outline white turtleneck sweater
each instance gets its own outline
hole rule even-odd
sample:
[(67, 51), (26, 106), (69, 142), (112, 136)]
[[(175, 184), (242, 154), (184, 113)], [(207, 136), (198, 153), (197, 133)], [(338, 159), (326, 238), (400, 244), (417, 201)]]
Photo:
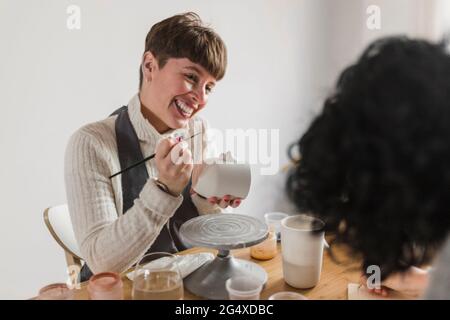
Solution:
[[(123, 204), (120, 174), (112, 179), (108, 177), (120, 170), (115, 131), (115, 121), (117, 116), (112, 116), (101, 121), (86, 125), (73, 134), (68, 144), (65, 156), (65, 181), (68, 205), (75, 234), (82, 256), (94, 273), (106, 271), (123, 272), (134, 264), (149, 249), (161, 230), (183, 201), (183, 196), (174, 197), (162, 191), (149, 179), (131, 208), (122, 215)], [(137, 93), (128, 104), (129, 116), (140, 143), (141, 150), (144, 157), (154, 153), (159, 140), (170, 135), (172, 131), (161, 134), (142, 116), (139, 96)], [(222, 212), (219, 206), (211, 204), (194, 194), (191, 199), (201, 214)], [(190, 120), (187, 128), (190, 136), (195, 132), (203, 132), (203, 146), (206, 146), (206, 123), (197, 116)], [(150, 177), (157, 177), (158, 173), (154, 160), (146, 161), (146, 167)], [(198, 151), (193, 148), (197, 146), (191, 142), (190, 147), (193, 155)]]

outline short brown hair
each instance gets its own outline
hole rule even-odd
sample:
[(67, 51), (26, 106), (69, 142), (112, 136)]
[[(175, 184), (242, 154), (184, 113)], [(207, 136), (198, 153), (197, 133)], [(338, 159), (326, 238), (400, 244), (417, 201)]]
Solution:
[[(146, 37), (145, 44), (145, 52), (149, 51), (154, 55), (158, 62), (158, 67), (163, 68), (169, 58), (187, 58), (193, 62), (199, 64), (218, 80), (220, 80), (224, 77), (227, 63), (227, 56), (226, 47), (222, 39), (210, 28), (205, 26), (200, 18), (196, 13), (188, 12), (189, 13), (180, 14), (166, 19), (153, 25)], [(139, 88), (141, 88), (143, 77), (141, 66)]]

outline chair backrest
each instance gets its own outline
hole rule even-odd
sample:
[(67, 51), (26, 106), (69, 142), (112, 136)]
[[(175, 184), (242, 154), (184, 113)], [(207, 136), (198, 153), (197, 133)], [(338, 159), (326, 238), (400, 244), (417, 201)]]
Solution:
[[(66, 253), (66, 259), (68, 254), (74, 258), (75, 260), (79, 262), (81, 254), (75, 237), (69, 212), (67, 204), (56, 206), (47, 208), (44, 212), (44, 221), (51, 234), (58, 244), (63, 248)], [(67, 260), (68, 265), (71, 264)]]

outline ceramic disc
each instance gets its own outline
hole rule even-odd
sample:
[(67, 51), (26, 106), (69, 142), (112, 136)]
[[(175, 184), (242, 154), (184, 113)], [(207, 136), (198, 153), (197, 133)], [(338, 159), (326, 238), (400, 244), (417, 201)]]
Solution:
[(180, 234), (185, 244), (190, 246), (207, 247), (225, 250), (235, 249), (252, 246), (263, 241), (268, 236), (268, 226), (263, 222), (251, 216), (240, 214), (209, 214), (191, 219), (183, 224), (180, 229)]

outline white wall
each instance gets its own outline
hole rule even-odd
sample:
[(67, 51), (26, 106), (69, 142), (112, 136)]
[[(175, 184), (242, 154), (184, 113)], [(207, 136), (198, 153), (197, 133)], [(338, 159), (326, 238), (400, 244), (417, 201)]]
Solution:
[[(329, 60), (331, 79), (335, 78), (345, 66), (354, 62), (362, 51), (371, 42), (381, 37), (392, 35), (404, 35), (432, 40), (440, 40), (444, 32), (450, 29), (450, 1), (446, 0), (339, 0), (335, 1), (328, 1), (327, 9), (330, 22), (330, 27), (328, 36), (330, 40), (330, 53)], [(380, 7), (381, 28), (377, 30), (371, 30), (365, 25), (369, 15), (366, 10), (371, 4)]]
[[(192, 0), (188, 1), (52, 0), (31, 1), (17, 0), (0, 0), (0, 88), (2, 123), (0, 127), (1, 171), (0, 193), (2, 201), (0, 232), (0, 298), (8, 299), (25, 298), (35, 295), (38, 289), (48, 283), (66, 281), (65, 264), (62, 252), (44, 228), (42, 213), (45, 207), (66, 202), (63, 177), (63, 159), (65, 147), (70, 134), (84, 124), (104, 118), (114, 109), (126, 103), (137, 88), (139, 64), (145, 36), (152, 24), (176, 13), (192, 10), (197, 12), (221, 34), (229, 49), (229, 66), (226, 77), (219, 85), (203, 114), (215, 128), (231, 128), (280, 129), (280, 165), (286, 164), (285, 147), (300, 136), (319, 107), (340, 69), (354, 59), (367, 40), (364, 2), (355, 0), (263, 0), (230, 1)], [(255, 176), (250, 195), (237, 211), (257, 216), (271, 210), (293, 210), (282, 194), (284, 175), (271, 176)], [(385, 22), (399, 30), (410, 30), (411, 24), (409, 1), (403, 1), (405, 11), (401, 13), (389, 5)], [(81, 30), (69, 31), (66, 27), (66, 9), (71, 3), (81, 7)]]

